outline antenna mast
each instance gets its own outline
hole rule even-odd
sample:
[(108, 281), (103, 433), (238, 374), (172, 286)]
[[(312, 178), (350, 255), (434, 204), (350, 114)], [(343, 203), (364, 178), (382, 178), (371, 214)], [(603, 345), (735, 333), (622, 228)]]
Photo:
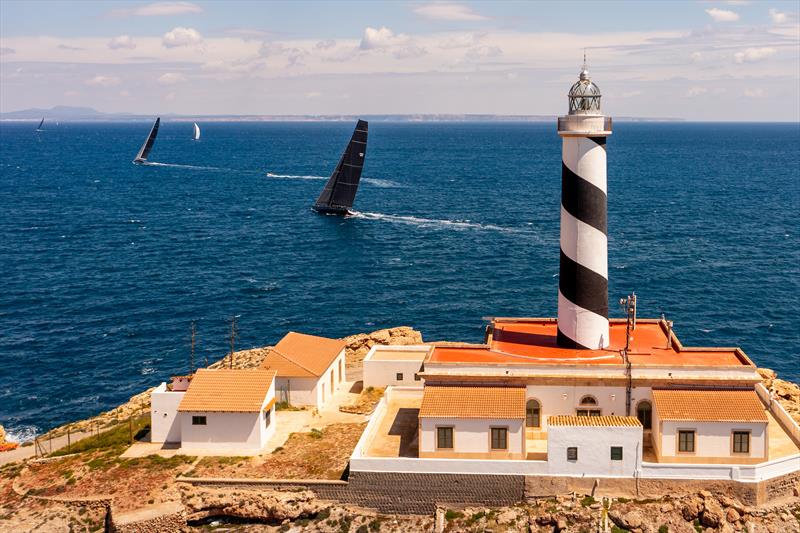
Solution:
[(194, 373), (194, 367), (195, 345), (195, 321), (191, 321), (191, 339), (190, 362), (190, 375)]
[(233, 363), (235, 343), (236, 331), (236, 314), (231, 317), (230, 343), (230, 368), (233, 369)]

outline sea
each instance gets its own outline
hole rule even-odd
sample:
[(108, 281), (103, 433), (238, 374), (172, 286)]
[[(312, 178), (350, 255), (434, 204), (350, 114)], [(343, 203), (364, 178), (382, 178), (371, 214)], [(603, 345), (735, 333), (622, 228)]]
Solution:
[[(45, 123), (45, 131), (34, 133), (35, 123), (0, 123), (0, 421), (17, 440), (108, 409), (190, 367), (191, 323), (196, 325), (195, 364), (215, 361), (230, 350), (231, 321), (235, 317), (235, 349), (272, 345), (290, 330), (333, 337), (407, 324), (422, 331), (425, 340), (482, 341), (486, 316), (556, 316), (559, 253), (560, 141), (553, 123), (371, 123), (364, 175), (352, 217), (319, 216), (310, 209), (348, 141), (353, 122), (201, 122), (202, 140), (192, 141), (192, 123), (166, 120), (162, 125), (147, 167), (130, 163), (149, 130), (150, 123)], [(784, 378), (800, 382), (800, 224), (800, 128), (799, 124), (617, 122), (608, 143), (609, 247), (611, 316), (623, 316), (618, 300), (635, 291), (641, 317), (668, 317), (684, 345), (741, 347), (757, 365), (773, 368)]]

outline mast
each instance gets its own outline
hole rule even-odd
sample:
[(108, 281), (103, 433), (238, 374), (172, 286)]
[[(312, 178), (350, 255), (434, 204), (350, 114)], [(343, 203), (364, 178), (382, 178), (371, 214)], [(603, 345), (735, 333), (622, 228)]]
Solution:
[(332, 174), (314, 205), (314, 210), (324, 213), (346, 214), (353, 205), (360, 181), (367, 146), (368, 130), (368, 122), (359, 119), (349, 142)]
[(160, 121), (160, 117), (157, 117), (153, 125), (147, 138), (137, 154), (136, 158), (132, 161), (135, 163), (142, 163), (146, 161), (152, 148), (159, 129)]

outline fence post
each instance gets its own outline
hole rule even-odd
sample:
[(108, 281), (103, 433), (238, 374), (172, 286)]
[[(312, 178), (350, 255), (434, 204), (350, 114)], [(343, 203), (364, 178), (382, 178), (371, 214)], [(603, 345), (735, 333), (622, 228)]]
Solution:
[(67, 439), (68, 437), (67, 445), (68, 453), (72, 452), (71, 451), (71, 437), (70, 428), (68, 425), (67, 430)]

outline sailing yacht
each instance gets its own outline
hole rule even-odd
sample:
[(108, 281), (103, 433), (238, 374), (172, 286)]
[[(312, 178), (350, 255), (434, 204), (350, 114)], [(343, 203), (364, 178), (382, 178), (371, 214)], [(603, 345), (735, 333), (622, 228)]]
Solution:
[(43, 126), (45, 119), (43, 116), (39, 124), (35, 130), (35, 132), (39, 132), (44, 131), (43, 128)]
[(199, 141), (200, 137), (200, 129), (196, 122), (193, 125), (193, 140), (198, 141)]
[(357, 124), (350, 140), (337, 165), (313, 207), (314, 210), (321, 214), (342, 215), (350, 214), (358, 188), (362, 171), (367, 147), (368, 129), (368, 121), (358, 120)]
[(152, 148), (159, 129), (160, 121), (160, 117), (157, 117), (144, 143), (133, 161), (134, 164), (145, 164)]

